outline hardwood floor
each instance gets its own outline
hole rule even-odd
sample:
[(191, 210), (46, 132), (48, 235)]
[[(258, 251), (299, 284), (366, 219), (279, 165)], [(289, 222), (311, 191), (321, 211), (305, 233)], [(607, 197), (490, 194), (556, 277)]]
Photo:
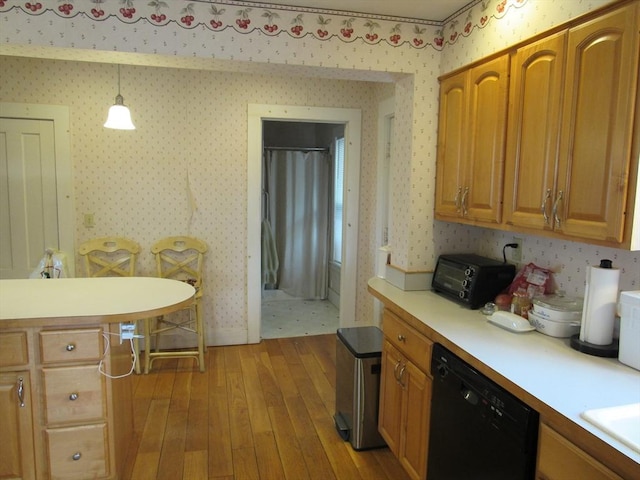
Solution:
[(206, 355), (207, 371), (200, 374), (192, 359), (156, 361), (151, 374), (134, 376), (134, 411), (135, 435), (123, 478), (132, 480), (273, 479), (404, 480), (409, 478), (388, 448), (357, 452), (336, 433), (333, 421), (335, 398), (335, 334), (266, 340), (256, 345), (209, 347)]

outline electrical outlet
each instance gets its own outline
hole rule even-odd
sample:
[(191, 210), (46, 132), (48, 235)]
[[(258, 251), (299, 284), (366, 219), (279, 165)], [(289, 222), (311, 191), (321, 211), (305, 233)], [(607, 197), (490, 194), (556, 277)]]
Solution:
[(86, 228), (91, 228), (95, 226), (94, 215), (93, 213), (85, 213), (83, 223)]
[(517, 263), (522, 262), (523, 252), (522, 253), (523, 246), (523, 242), (522, 238), (514, 237), (512, 243), (518, 244), (517, 248), (512, 248), (511, 251), (511, 260)]
[(122, 343), (124, 339), (125, 340), (131, 340), (134, 338), (135, 330), (135, 324), (131, 323), (120, 323), (120, 343)]

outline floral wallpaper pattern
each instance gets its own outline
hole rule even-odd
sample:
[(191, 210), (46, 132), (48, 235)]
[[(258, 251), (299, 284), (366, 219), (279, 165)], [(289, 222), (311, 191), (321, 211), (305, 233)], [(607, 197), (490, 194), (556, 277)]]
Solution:
[[(194, 1), (171, 2), (156, 0), (73, 0), (53, 2), (27, 2), (7, 0), (0, 0), (0, 9), (7, 11), (17, 7), (32, 15), (40, 15), (50, 11), (68, 19), (83, 16), (98, 21), (114, 18), (130, 25), (145, 21), (160, 27), (172, 23), (186, 29), (206, 28), (214, 33), (233, 28), (237, 33), (251, 34), (258, 30), (269, 37), (285, 35), (289, 38), (300, 39), (311, 37), (316, 40), (328, 41), (335, 39), (348, 43), (359, 41), (372, 45), (383, 43), (397, 47), (407, 47), (419, 49), (432, 48), (441, 51), (446, 45), (456, 43), (460, 37), (468, 37), (474, 30), (485, 28), (491, 20), (503, 18), (512, 6), (517, 8), (525, 4), (527, 0), (473, 1), (453, 18), (445, 22), (430, 21), (350, 12), (340, 12), (310, 8), (233, 1), (220, 2)], [(437, 26), (433, 35), (429, 26)]]

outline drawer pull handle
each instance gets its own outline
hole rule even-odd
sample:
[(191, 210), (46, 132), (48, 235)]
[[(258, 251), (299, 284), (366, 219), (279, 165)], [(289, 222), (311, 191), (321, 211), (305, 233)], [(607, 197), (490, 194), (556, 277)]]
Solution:
[(74, 344), (71, 343), (66, 346), (66, 350), (70, 352), (74, 350), (75, 350), (76, 347), (75, 344)]
[(72, 457), (73, 460), (76, 461), (80, 460), (81, 456), (81, 453), (79, 452), (77, 452), (73, 454)]
[(19, 406), (22, 408), (25, 407), (24, 396), (25, 393), (24, 388), (24, 384), (23, 377), (19, 377), (18, 379), (17, 386), (17, 393), (19, 402)]
[(78, 393), (74, 392), (69, 395), (69, 400), (73, 401), (77, 400), (79, 396)]
[(403, 342), (407, 341), (406, 340), (406, 337), (404, 335), (400, 334), (398, 334), (398, 341)]

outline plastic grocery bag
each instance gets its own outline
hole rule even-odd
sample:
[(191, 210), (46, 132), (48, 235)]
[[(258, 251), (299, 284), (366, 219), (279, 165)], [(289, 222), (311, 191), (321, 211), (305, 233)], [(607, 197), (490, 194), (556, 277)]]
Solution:
[(40, 278), (44, 279), (63, 278), (68, 277), (66, 255), (60, 251), (52, 249), (46, 249), (45, 253), (35, 270), (31, 273), (29, 278), (34, 279)]
[(526, 296), (531, 299), (535, 296), (554, 293), (555, 289), (555, 282), (551, 270), (539, 267), (532, 263), (529, 263), (520, 270), (509, 287), (508, 293), (513, 294), (517, 293)]

